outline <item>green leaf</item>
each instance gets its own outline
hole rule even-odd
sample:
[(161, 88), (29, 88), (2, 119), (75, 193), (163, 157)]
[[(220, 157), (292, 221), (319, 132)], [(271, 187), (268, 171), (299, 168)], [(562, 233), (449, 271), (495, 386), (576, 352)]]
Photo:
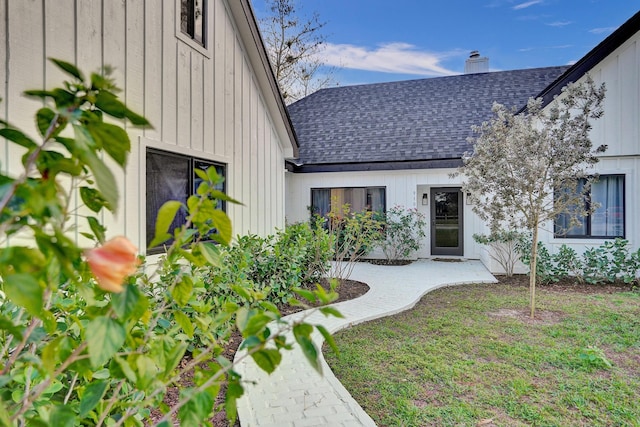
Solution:
[(164, 374), (169, 375), (173, 370), (177, 368), (185, 353), (188, 347), (187, 343), (178, 342), (167, 351), (165, 351), (165, 359)]
[(194, 172), (198, 177), (204, 181), (208, 181), (209, 179), (206, 172), (203, 170), (195, 167)]
[(211, 396), (209, 392), (205, 390), (198, 393), (191, 397), (191, 399), (179, 410), (178, 415), (180, 421), (180, 425), (184, 427), (198, 427), (203, 425), (206, 418), (208, 418), (213, 409), (213, 407), (215, 396)]
[(97, 381), (88, 385), (85, 389), (80, 400), (79, 413), (79, 418), (83, 418), (87, 416), (89, 412), (95, 408), (102, 398), (106, 392), (110, 381)]
[(13, 324), (12, 320), (0, 314), (0, 330), (6, 331), (10, 334), (13, 335), (15, 340), (20, 341), (23, 339), (22, 334), (22, 328), (19, 327)]
[(105, 243), (105, 238), (106, 228), (101, 224), (97, 218), (93, 217), (87, 217), (87, 220), (91, 229), (99, 243)]
[[(235, 199), (232, 198), (225, 193), (221, 191), (217, 190), (211, 190), (210, 194), (212, 198), (219, 200), (230, 202), (230, 203), (242, 205), (242, 203), (241, 203)], [(214, 168), (209, 168), (212, 169)]]
[(227, 391), (225, 397), (225, 411), (230, 422), (231, 420), (230, 425), (234, 425), (237, 412), (237, 399), (243, 395), (244, 391), (241, 385), (236, 382), (230, 382), (227, 386)]
[(169, 233), (169, 228), (173, 222), (178, 210), (183, 206), (180, 202), (173, 200), (164, 203), (158, 211), (155, 226), (155, 236), (149, 245), (149, 247), (154, 247), (168, 240), (171, 236)]
[(344, 318), (344, 316), (336, 309), (332, 307), (322, 307), (321, 309), (320, 307), (320, 312), (324, 314), (326, 316), (333, 316), (339, 318)]
[(171, 289), (171, 295), (175, 301), (178, 306), (183, 307), (188, 303), (193, 293), (193, 282), (190, 276), (182, 276), (180, 281)]
[(211, 213), (211, 218), (212, 222), (224, 244), (228, 245), (232, 239), (232, 226), (230, 218), (228, 217), (226, 213), (220, 210), (216, 210)]
[(275, 370), (282, 360), (282, 356), (278, 350), (274, 349), (262, 349), (252, 354), (252, 358), (261, 369), (270, 374), (275, 371)]
[(181, 311), (176, 310), (174, 313), (174, 317), (177, 323), (189, 338), (193, 338), (194, 332), (194, 328), (188, 316)]
[(124, 118), (127, 110), (125, 104), (120, 101), (116, 95), (108, 91), (104, 90), (100, 90), (97, 94), (95, 104), (99, 109), (112, 116), (118, 118)]
[(259, 334), (266, 328), (267, 324), (273, 320), (272, 317), (264, 313), (258, 313), (250, 316), (244, 327), (241, 331), (242, 335), (246, 338), (250, 336)]
[(294, 288), (293, 291), (300, 296), (306, 300), (311, 303), (315, 303), (317, 299), (315, 294), (311, 291), (304, 289), (298, 288)]
[(35, 149), (38, 145), (30, 138), (20, 131), (15, 129), (7, 128), (2, 128), (0, 131), (0, 136), (17, 144), (28, 149)]
[(105, 316), (100, 316), (91, 321), (87, 326), (86, 331), (89, 357), (92, 365), (95, 368), (101, 366), (112, 358), (125, 342), (126, 334), (124, 327), (115, 320)]
[(337, 346), (333, 337), (326, 328), (321, 325), (316, 325), (316, 328), (321, 334), (332, 350), (336, 355), (339, 355), (339, 350)]
[(126, 131), (120, 127), (115, 125), (98, 121), (92, 121), (87, 127), (92, 136), (107, 153), (112, 158), (121, 166), (125, 167), (128, 153), (130, 152), (131, 146), (129, 137)]
[(144, 314), (149, 305), (149, 301), (145, 295), (141, 293), (137, 286), (133, 285), (125, 286), (123, 292), (112, 294), (111, 304), (117, 316), (121, 321), (132, 319), (137, 320)]
[(69, 406), (65, 405), (56, 405), (51, 412), (49, 422), (50, 426), (63, 427), (74, 427), (75, 423), (76, 414)]
[(211, 266), (219, 266), (221, 262), (220, 259), (220, 254), (217, 246), (211, 243), (205, 242), (198, 242), (198, 248), (202, 255)]
[(140, 126), (145, 126), (150, 127), (150, 122), (144, 117), (134, 112), (127, 108), (125, 112), (125, 116), (133, 125)]
[[(40, 133), (44, 138), (52, 123), (55, 118), (56, 114), (54, 111), (47, 107), (43, 107), (37, 111), (36, 116), (36, 123)], [(55, 132), (56, 135), (58, 132)]]
[(108, 207), (106, 200), (102, 197), (101, 193), (94, 189), (89, 187), (84, 186), (80, 188), (80, 195), (82, 200), (87, 207), (94, 212), (98, 213), (103, 207)]
[(60, 60), (53, 58), (47, 58), (51, 61), (56, 65), (63, 71), (81, 81), (84, 81), (84, 77), (80, 70), (74, 65), (65, 61)]
[(45, 368), (49, 373), (53, 373), (56, 365), (59, 360), (59, 347), (64, 338), (63, 337), (59, 337), (48, 343), (43, 349), (41, 359)]
[(299, 324), (294, 326), (293, 330), (294, 336), (307, 360), (318, 373), (322, 374), (322, 368), (318, 358), (318, 351), (311, 339), (311, 334), (313, 330), (312, 326), (308, 324)]
[(43, 306), (43, 289), (35, 278), (28, 274), (22, 274), (18, 274), (8, 275), (4, 277), (4, 291), (8, 299), (9, 299), (17, 305), (26, 309), (29, 314), (36, 317), (41, 314)]

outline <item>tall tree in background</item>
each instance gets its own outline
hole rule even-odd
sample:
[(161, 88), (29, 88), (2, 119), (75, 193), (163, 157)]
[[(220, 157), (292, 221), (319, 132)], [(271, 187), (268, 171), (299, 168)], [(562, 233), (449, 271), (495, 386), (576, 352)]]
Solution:
[(268, 15), (260, 19), (260, 25), (273, 70), (286, 103), (291, 103), (320, 89), (335, 84), (333, 74), (335, 69), (326, 67), (318, 57), (319, 51), (326, 38), (321, 32), (326, 23), (320, 21), (316, 11), (310, 17), (302, 15), (295, 0), (264, 0)]
[[(530, 314), (533, 319), (535, 312), (535, 295), (538, 237), (539, 228), (545, 220), (552, 223), (559, 214), (569, 214), (572, 225), (577, 225), (581, 216), (587, 214), (587, 205), (584, 201), (593, 177), (587, 170), (598, 161), (597, 154), (606, 151), (606, 145), (594, 148), (589, 136), (591, 121), (602, 116), (605, 91), (604, 85), (597, 87), (589, 76), (583, 84), (569, 84), (545, 111), (541, 99), (530, 99), (525, 111), (519, 114), (497, 103), (493, 106), (494, 118), (472, 129), (480, 136), (470, 139), (474, 144), (474, 153), (464, 157), (464, 165), (454, 175), (462, 174), (465, 179), (462, 190), (470, 194), (474, 212), (490, 226), (492, 233), (504, 228), (529, 231), (532, 237), (530, 257)], [(584, 186), (579, 185), (581, 179)]]

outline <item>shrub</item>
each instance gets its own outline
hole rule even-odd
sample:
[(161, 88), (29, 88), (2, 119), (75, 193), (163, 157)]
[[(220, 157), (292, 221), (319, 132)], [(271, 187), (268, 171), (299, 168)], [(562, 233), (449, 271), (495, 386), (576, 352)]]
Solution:
[(321, 224), (329, 233), (334, 259), (329, 272), (330, 277), (342, 281), (349, 278), (353, 270), (355, 262), (370, 252), (380, 240), (382, 235), (383, 222), (379, 220), (377, 214), (369, 211), (352, 213), (349, 205), (345, 204), (338, 210), (333, 208), (326, 219), (316, 220), (316, 228)]
[(499, 263), (505, 272), (506, 277), (510, 277), (513, 275), (515, 266), (519, 258), (516, 251), (516, 246), (521, 238), (521, 234), (512, 230), (500, 230), (489, 235), (479, 234), (474, 234), (473, 237), (476, 242), (490, 247), (489, 254), (492, 259)]
[(405, 209), (400, 206), (394, 206), (383, 215), (384, 229), (383, 235), (379, 242), (387, 261), (395, 261), (408, 258), (421, 247), (422, 239), (426, 236), (425, 231), (425, 216), (416, 209)]
[[(618, 280), (628, 283), (637, 283), (640, 266), (640, 250), (631, 253), (629, 249), (629, 241), (618, 238), (607, 242), (598, 247), (588, 248), (580, 258), (574, 250), (565, 245), (560, 246), (558, 253), (551, 255), (541, 241), (538, 246), (539, 258), (537, 269), (541, 283), (556, 282), (570, 276), (581, 282), (593, 284), (613, 283)], [(525, 236), (518, 242), (518, 249), (521, 253), (521, 260), (529, 266), (529, 260), (526, 255), (531, 239)]]
[[(25, 94), (47, 100), (35, 115), (41, 141), (37, 142), (22, 132), (1, 121), (0, 135), (13, 145), (11, 151), (23, 150), (22, 171), (16, 177), (0, 173), (0, 308), (0, 425), (112, 425), (141, 426), (149, 423), (150, 408), (158, 408), (163, 414), (159, 424), (166, 426), (175, 415), (183, 425), (203, 425), (210, 415), (222, 381), (226, 381), (225, 407), (229, 416), (235, 416), (235, 401), (242, 393), (241, 379), (233, 370), (233, 363), (219, 356), (227, 326), (234, 324), (245, 339), (243, 347), (261, 369), (272, 373), (281, 361), (280, 351), (291, 346), (283, 334), (290, 329), (313, 367), (321, 369), (310, 336), (314, 327), (302, 322), (283, 326), (274, 334), (269, 329), (270, 322), (280, 322), (278, 308), (264, 300), (262, 291), (234, 282), (221, 283), (214, 293), (222, 298), (215, 303), (202, 299), (210, 267), (221, 264), (220, 248), (202, 237), (206, 236), (226, 246), (231, 239), (231, 221), (218, 207), (219, 202), (236, 202), (214, 188), (221, 182), (214, 169), (195, 170), (202, 182), (185, 204), (173, 200), (160, 207), (152, 247), (173, 240), (157, 270), (139, 261), (134, 247), (123, 235), (105, 242), (105, 229), (100, 220), (106, 210), (116, 210), (119, 199), (116, 181), (105, 161), (107, 157), (124, 167), (131, 143), (124, 129), (103, 120), (107, 116), (127, 120), (133, 125), (147, 125), (147, 120), (128, 109), (116, 96), (117, 88), (104, 74), (93, 73), (88, 81), (72, 63), (52, 61), (73, 79), (62, 87), (47, 91), (29, 91)], [(181, 390), (179, 403), (169, 409), (162, 402), (167, 387), (178, 384), (182, 374), (194, 369), (194, 384)], [(83, 249), (65, 233), (84, 218), (87, 225), (78, 224), (82, 236), (96, 243), (97, 248)], [(311, 301), (330, 302), (336, 295), (325, 291), (305, 292), (301, 296)], [(178, 210), (186, 211), (186, 223), (174, 230), (169, 229)], [(71, 215), (76, 195), (84, 204), (85, 217)], [(189, 347), (193, 357), (185, 364), (180, 363)], [(316, 325), (316, 329), (331, 341), (326, 330)], [(324, 314), (336, 314), (334, 309), (320, 308)]]

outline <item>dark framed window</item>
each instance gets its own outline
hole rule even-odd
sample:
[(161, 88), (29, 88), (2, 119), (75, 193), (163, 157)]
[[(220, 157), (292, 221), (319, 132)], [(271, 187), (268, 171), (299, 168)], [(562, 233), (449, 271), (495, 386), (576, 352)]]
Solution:
[[(224, 178), (223, 182), (217, 185), (216, 189), (226, 193), (226, 165), (206, 160), (150, 148), (147, 148), (146, 155), (146, 231), (147, 253), (159, 253), (163, 251), (162, 247), (149, 248), (149, 244), (155, 236), (155, 223), (159, 209), (167, 201), (176, 200), (186, 204), (187, 198), (196, 193), (196, 191), (202, 180), (195, 174), (194, 169), (206, 170), (211, 167), (215, 168), (218, 175)], [(171, 225), (170, 231), (180, 226), (186, 222), (186, 214), (185, 210), (180, 210)], [(221, 201), (220, 209), (226, 210), (226, 205)]]
[(181, 4), (181, 21), (180, 25), (181, 31), (195, 42), (206, 48), (206, 10), (207, 4), (206, 0), (180, 0)]
[[(624, 238), (625, 234), (625, 175), (600, 175), (597, 181), (592, 182), (589, 191), (584, 198), (584, 208), (588, 211), (595, 207), (591, 214), (579, 216), (580, 225), (571, 225), (571, 213), (558, 215), (554, 223), (555, 237), (564, 238), (614, 238), (619, 237)], [(583, 178), (578, 184), (577, 191), (582, 192), (586, 182)]]
[(386, 187), (344, 187), (340, 188), (311, 188), (311, 213), (323, 216), (330, 212), (333, 207), (340, 209), (345, 204), (349, 204), (351, 212), (362, 212), (366, 211), (381, 212), (386, 212)]

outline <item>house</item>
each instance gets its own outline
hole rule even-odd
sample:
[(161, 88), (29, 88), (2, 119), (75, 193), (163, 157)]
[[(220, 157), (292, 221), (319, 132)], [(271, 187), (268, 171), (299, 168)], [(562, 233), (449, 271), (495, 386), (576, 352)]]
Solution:
[(287, 220), (293, 222), (308, 219), (310, 210), (322, 214), (329, 210), (332, 198), (339, 203), (350, 203), (354, 210), (369, 209), (377, 210), (399, 205), (417, 209), (425, 214), (431, 226), (418, 257), (453, 256), (480, 259), (495, 273), (500, 267), (493, 264), (485, 248), (474, 241), (473, 234), (487, 232), (487, 227), (473, 212), (460, 188), (462, 178), (450, 178), (449, 174), (460, 165), (463, 153), (473, 150), (467, 139), (472, 134), (471, 127), (489, 119), (494, 101), (515, 108), (524, 108), (529, 97), (543, 97), (547, 106), (568, 82), (579, 81), (588, 72), (597, 83), (606, 82), (605, 117), (595, 124), (591, 135), (595, 145), (606, 144), (610, 146), (595, 170), (602, 178), (599, 198), (605, 202), (582, 230), (574, 230), (570, 236), (555, 236), (552, 223), (542, 230), (542, 241), (554, 250), (562, 244), (572, 245), (579, 251), (613, 237), (626, 237), (636, 250), (640, 245), (640, 222), (635, 214), (640, 208), (640, 123), (640, 13), (628, 21), (574, 65), (498, 72), (488, 72), (487, 60), (474, 51), (467, 62), (468, 74), (436, 78), (323, 89), (289, 106), (289, 111), (300, 143), (299, 158), (287, 162)]
[[(271, 234), (275, 228), (284, 226), (284, 161), (298, 154), (295, 134), (269, 64), (249, 0), (167, 0), (160, 2), (137, 0), (95, 2), (90, 0), (12, 0), (0, 3), (0, 50), (3, 63), (0, 69), (2, 107), (0, 117), (35, 137), (34, 115), (42, 102), (21, 95), (24, 90), (58, 87), (66, 77), (46, 58), (51, 57), (73, 63), (85, 72), (98, 71), (105, 65), (113, 66), (116, 84), (123, 90), (120, 96), (132, 110), (145, 115), (154, 127), (146, 129), (127, 128), (133, 144), (126, 171), (114, 167), (122, 200), (117, 214), (104, 218), (109, 235), (126, 234), (143, 252), (152, 236), (156, 212), (166, 199), (185, 200), (193, 190), (193, 168), (215, 167), (226, 178), (223, 190), (244, 204), (225, 206), (237, 233)], [(22, 155), (18, 148), (10, 147), (2, 139), (0, 154), (1, 166), (11, 169), (12, 160)]]

